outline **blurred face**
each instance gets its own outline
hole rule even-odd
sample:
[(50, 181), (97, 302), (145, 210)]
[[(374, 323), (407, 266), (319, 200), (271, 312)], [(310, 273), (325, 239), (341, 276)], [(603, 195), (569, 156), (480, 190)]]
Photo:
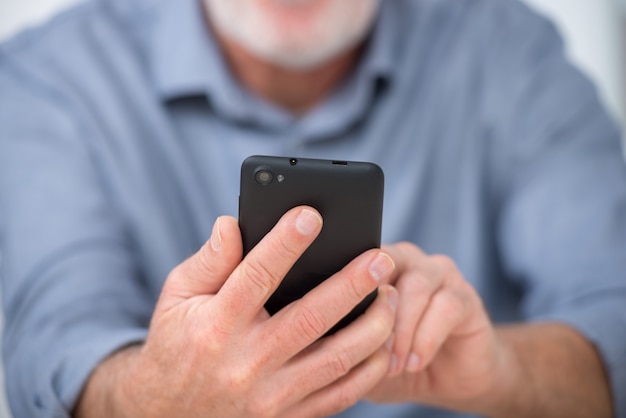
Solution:
[(372, 24), (380, 0), (205, 0), (209, 17), (219, 34), (238, 44), (262, 60), (281, 66), (294, 69), (311, 69), (320, 65), (355, 46), (365, 38)]

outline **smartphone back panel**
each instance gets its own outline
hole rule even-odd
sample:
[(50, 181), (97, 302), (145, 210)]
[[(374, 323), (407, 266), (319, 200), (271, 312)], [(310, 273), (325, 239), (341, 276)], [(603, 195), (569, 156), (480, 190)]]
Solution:
[[(241, 169), (241, 181), (239, 219), (245, 255), (252, 249), (289, 209), (301, 205), (308, 205), (317, 209), (323, 217), (323, 227), (319, 236), (296, 263), (265, 306), (271, 315), (293, 301), (302, 297), (311, 289), (342, 268), (353, 259), (365, 251), (380, 246), (384, 181), (383, 171), (377, 165), (370, 163), (279, 157), (253, 156), (245, 160)], [(362, 313), (375, 297), (374, 293), (355, 308), (353, 312), (341, 321), (333, 331), (344, 326)]]

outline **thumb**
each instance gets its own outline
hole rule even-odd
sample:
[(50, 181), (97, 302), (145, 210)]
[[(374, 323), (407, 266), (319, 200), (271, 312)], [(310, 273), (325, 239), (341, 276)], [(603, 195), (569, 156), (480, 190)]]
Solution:
[(240, 230), (236, 219), (228, 216), (222, 216), (217, 219), (214, 225), (211, 237), (196, 253), (173, 269), (170, 273), (164, 285), (160, 303), (166, 310), (173, 305), (196, 296), (216, 294), (242, 259), (243, 248)]

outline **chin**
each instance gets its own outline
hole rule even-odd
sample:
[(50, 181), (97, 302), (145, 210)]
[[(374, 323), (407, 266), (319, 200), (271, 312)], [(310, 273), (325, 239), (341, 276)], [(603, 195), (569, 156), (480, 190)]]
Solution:
[(226, 36), (260, 58), (277, 64), (299, 68), (315, 66), (352, 47), (366, 36), (372, 24), (380, 0), (205, 0), (210, 20), (222, 36)]
[(274, 38), (277, 43), (295, 38), (300, 41), (313, 36), (317, 42), (322, 37), (324, 28), (334, 19), (341, 18), (339, 3), (347, 0), (249, 0), (251, 13), (255, 13), (258, 24), (264, 27), (254, 28), (258, 30), (263, 29)]

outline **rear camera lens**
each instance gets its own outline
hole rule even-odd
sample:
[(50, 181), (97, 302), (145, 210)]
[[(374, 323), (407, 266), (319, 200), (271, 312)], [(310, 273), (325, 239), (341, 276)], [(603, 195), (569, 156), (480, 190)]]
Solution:
[(267, 170), (258, 170), (255, 175), (255, 179), (258, 183), (262, 185), (266, 185), (270, 184), (273, 180), (273, 176), (271, 172)]

